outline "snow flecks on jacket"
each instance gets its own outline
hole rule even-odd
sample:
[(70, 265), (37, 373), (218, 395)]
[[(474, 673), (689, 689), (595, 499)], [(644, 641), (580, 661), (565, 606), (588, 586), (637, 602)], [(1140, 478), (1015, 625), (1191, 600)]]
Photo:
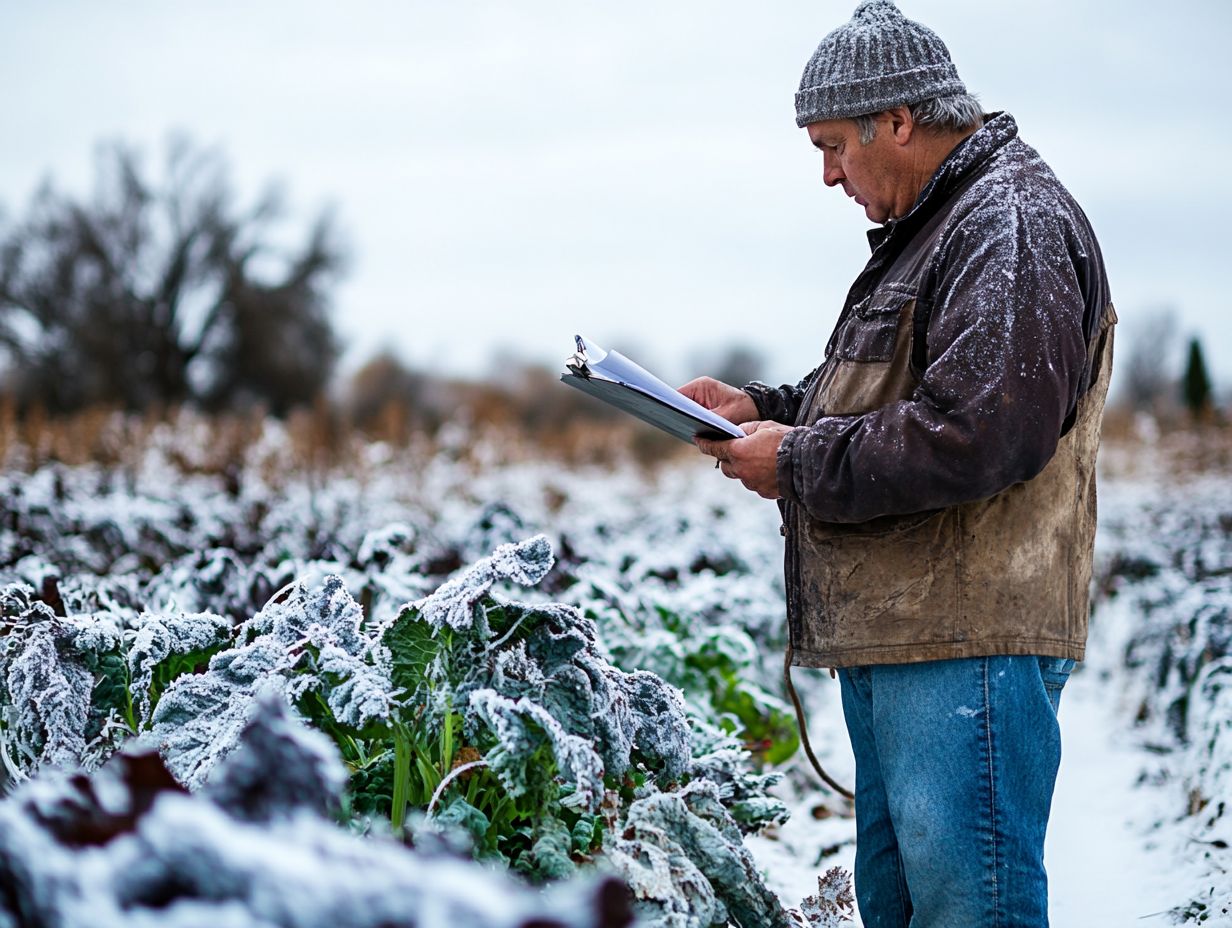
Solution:
[[(853, 522), (936, 509), (985, 498), (1038, 474), (1051, 457), (1090, 379), (1089, 350), (1109, 298), (1098, 245), (1083, 213), (1036, 152), (1017, 138), (1016, 124), (1008, 114), (999, 114), (956, 148), (924, 190), (912, 211), (885, 231), (864, 274), (853, 288), (825, 363), (814, 376), (820, 380), (838, 360), (833, 349), (843, 328), (870, 324), (851, 308), (863, 298), (889, 303), (908, 288), (928, 311), (918, 386), (909, 398), (859, 415), (826, 416), (785, 436), (779, 457), (779, 488), (820, 522)], [(939, 213), (945, 212), (933, 252), (916, 280), (896, 280), (894, 259), (920, 244), (912, 239)], [(754, 388), (760, 412), (790, 422), (795, 418), (809, 383), (777, 389)], [(861, 363), (860, 354), (843, 360)]]

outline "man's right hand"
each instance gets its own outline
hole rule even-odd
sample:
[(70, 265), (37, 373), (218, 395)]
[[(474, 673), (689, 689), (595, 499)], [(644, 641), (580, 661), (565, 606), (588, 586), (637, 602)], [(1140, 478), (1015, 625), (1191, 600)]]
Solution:
[(679, 388), (679, 392), (731, 422), (737, 425), (758, 419), (758, 413), (752, 398), (742, 390), (710, 377), (699, 377)]

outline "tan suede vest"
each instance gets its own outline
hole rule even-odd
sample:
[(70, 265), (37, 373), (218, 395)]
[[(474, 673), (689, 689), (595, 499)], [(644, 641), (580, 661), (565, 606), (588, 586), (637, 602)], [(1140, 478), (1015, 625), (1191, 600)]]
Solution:
[[(797, 590), (791, 633), (796, 665), (837, 667), (1009, 654), (1031, 654), (1082, 659), (1085, 646), (1096, 517), (1096, 461), (1102, 415), (1111, 370), (1114, 309), (1108, 305), (1089, 353), (1091, 384), (1078, 403), (1071, 428), (1062, 436), (1054, 456), (1037, 476), (986, 499), (931, 512), (855, 524), (819, 523), (797, 506), (791, 507), (786, 533), (794, 548)], [(842, 343), (817, 376), (795, 424), (810, 425), (822, 416), (861, 414), (910, 397), (919, 382), (912, 369), (914, 294), (893, 283), (876, 291), (864, 316), (884, 323), (854, 327), (854, 338), (880, 340), (880, 350), (842, 351)], [(849, 360), (853, 355), (880, 360)]]

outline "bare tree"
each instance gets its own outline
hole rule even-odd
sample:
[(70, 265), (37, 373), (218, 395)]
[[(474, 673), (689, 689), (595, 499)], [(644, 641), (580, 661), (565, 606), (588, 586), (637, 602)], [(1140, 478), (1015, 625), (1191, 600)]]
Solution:
[(1178, 325), (1175, 313), (1170, 309), (1161, 309), (1141, 316), (1135, 321), (1127, 334), (1128, 350), (1118, 373), (1124, 402), (1133, 410), (1159, 413), (1174, 400), (1176, 377), (1173, 368)]
[(342, 266), (328, 213), (320, 217), (299, 249), (281, 250), (272, 244), (273, 224), (282, 216), (281, 199), (272, 187), (248, 210), (236, 208), (223, 156), (177, 137), (169, 143), (164, 174), (157, 183), (143, 176), (139, 154), (120, 144), (98, 147), (93, 199), (82, 203), (43, 184), (23, 222), (0, 229), (0, 342), (16, 364), (9, 376), (20, 403), (62, 412), (97, 402), (115, 403), (134, 410), (192, 399), (214, 407), (259, 399), (277, 413), (309, 400), (327, 384), (339, 349), (326, 313), (326, 288)]

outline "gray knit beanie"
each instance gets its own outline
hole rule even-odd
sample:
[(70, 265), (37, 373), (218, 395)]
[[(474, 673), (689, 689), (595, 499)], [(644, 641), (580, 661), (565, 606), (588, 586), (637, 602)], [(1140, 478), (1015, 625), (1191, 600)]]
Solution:
[(795, 101), (798, 127), (815, 122), (864, 115), (933, 98), (967, 93), (942, 40), (927, 27), (906, 18), (891, 0), (862, 0), (850, 21), (827, 35), (807, 63)]

